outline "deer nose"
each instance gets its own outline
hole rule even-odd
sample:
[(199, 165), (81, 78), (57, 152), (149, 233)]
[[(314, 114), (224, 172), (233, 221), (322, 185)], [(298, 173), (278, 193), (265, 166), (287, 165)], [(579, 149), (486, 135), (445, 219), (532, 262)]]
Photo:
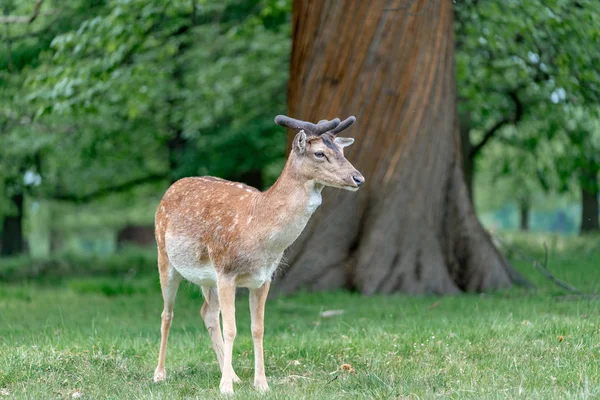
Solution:
[(353, 174), (352, 177), (353, 181), (358, 187), (362, 186), (365, 182), (365, 178), (360, 174)]

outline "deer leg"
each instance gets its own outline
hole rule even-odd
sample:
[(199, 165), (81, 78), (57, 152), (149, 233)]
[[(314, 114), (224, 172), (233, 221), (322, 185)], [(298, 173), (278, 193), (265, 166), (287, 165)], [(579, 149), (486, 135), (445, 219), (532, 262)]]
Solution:
[[(220, 306), (217, 288), (213, 287), (208, 287), (202, 286), (202, 292), (205, 300), (201, 310), (201, 314), (212, 342), (213, 348), (216, 354), (221, 372), (223, 372), (223, 366), (224, 344), (220, 326)], [(240, 383), (240, 378), (233, 371), (233, 383)]]
[(264, 312), (265, 304), (270, 286), (270, 281), (268, 281), (259, 288), (250, 290), (251, 331), (254, 345), (255, 365), (255, 374), (254, 385), (256, 389), (263, 392), (269, 390), (264, 367), (263, 345), (264, 323)]
[(159, 264), (161, 288), (164, 302), (164, 308), (161, 317), (161, 340), (159, 353), (158, 364), (154, 376), (154, 382), (162, 381), (166, 379), (165, 366), (165, 360), (168, 337), (173, 317), (173, 310), (176, 296), (179, 285), (182, 278), (180, 274), (170, 265), (166, 255), (159, 254)]
[(235, 295), (236, 289), (235, 278), (220, 276), (217, 282), (219, 302), (220, 301), (223, 324), (224, 343), (222, 376), (220, 384), (220, 390), (222, 394), (233, 394), (233, 380), (232, 355), (233, 345), (236, 334), (235, 309)]

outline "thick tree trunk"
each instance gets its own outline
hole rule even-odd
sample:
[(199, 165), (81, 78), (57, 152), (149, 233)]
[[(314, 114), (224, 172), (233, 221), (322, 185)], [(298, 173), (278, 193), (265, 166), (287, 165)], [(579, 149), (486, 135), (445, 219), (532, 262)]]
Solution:
[(289, 114), (293, 117), (311, 121), (356, 115), (358, 122), (348, 133), (356, 138), (356, 144), (347, 150), (347, 158), (366, 176), (367, 184), (356, 194), (325, 188), (323, 204), (286, 256), (290, 267), (283, 270), (277, 289), (286, 292), (301, 288), (320, 290), (344, 287), (367, 294), (400, 292), (445, 294), (507, 287), (520, 278), (510, 267), (496, 249), (474, 214), (463, 176), (459, 133), (455, 105), (454, 60), (452, 1), (427, 0), (411, 2), (349, 0), (345, 1), (326, 0), (318, 2), (295, 0), (293, 15), (293, 45), (289, 94)]
[(519, 214), (520, 220), (519, 218), (520, 230), (523, 231), (528, 231), (529, 229), (529, 224), (530, 206), (529, 202), (525, 199), (521, 199), (519, 202)]
[(2, 247), (0, 255), (5, 256), (9, 256), (21, 254), (25, 251), (25, 246), (22, 226), (24, 206), (24, 197), (22, 194), (14, 195), (10, 199), (17, 211), (13, 214), (5, 216), (3, 220), (2, 241)]
[(600, 232), (599, 209), (599, 189), (597, 171), (588, 175), (587, 179), (582, 179), (581, 188), (581, 223), (580, 230), (581, 234), (596, 232)]

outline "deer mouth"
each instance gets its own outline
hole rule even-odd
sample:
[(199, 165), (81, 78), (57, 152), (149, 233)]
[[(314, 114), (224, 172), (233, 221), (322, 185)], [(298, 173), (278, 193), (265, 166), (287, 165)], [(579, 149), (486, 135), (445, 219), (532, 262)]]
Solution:
[(359, 187), (355, 185), (347, 185), (343, 186), (343, 189), (350, 191), (355, 192), (359, 190)]

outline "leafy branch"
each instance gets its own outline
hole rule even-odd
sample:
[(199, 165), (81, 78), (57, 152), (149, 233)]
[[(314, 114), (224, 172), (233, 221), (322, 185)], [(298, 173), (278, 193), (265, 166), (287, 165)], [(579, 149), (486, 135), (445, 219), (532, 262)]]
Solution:
[(38, 17), (40, 9), (44, 1), (45, 0), (38, 0), (34, 7), (33, 12), (31, 16), (16, 16), (8, 15), (0, 16), (0, 24), (30, 24)]
[(487, 131), (484, 135), (480, 142), (473, 146), (469, 154), (469, 157), (473, 158), (477, 156), (477, 155), (490, 139), (492, 139), (497, 132), (503, 127), (508, 124), (515, 124), (521, 120), (523, 115), (523, 104), (518, 97), (516, 90), (511, 90), (507, 94), (511, 99), (514, 104), (515, 109), (513, 114), (509, 116), (506, 116), (498, 121), (491, 127)]

